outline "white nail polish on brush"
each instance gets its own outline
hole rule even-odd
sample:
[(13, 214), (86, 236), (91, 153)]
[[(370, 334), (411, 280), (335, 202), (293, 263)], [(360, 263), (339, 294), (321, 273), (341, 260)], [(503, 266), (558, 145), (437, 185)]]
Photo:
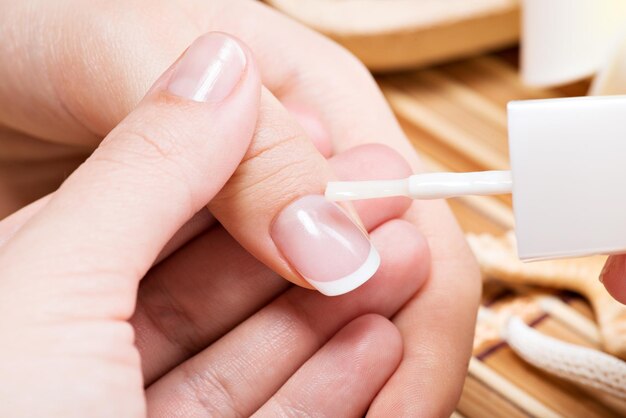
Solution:
[(478, 195), (513, 193), (518, 253), (521, 260), (533, 260), (626, 252), (626, 96), (611, 96), (521, 101), (511, 102), (508, 106), (508, 125), (511, 171), (493, 171), (470, 173), (433, 173), (417, 174), (406, 179), (356, 182), (329, 182), (325, 196), (332, 200), (349, 200), (395, 196), (406, 196), (417, 199), (434, 199), (473, 194)]

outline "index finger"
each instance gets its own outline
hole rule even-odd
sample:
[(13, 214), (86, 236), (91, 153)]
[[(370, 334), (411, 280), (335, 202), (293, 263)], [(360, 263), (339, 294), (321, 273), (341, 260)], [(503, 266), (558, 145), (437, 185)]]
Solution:
[[(394, 410), (408, 416), (443, 416), (452, 411), (457, 402), (464, 379), (471, 350), (475, 318), (481, 289), (481, 283), (478, 268), (460, 229), (444, 201), (414, 202), (404, 217), (418, 227), (428, 240), (433, 260), (431, 274), (428, 282), (397, 315), (394, 321), (403, 335), (405, 355), (397, 371), (379, 394), (370, 411), (373, 416), (385, 415)], [(244, 26), (234, 12), (217, 23), (229, 27), (253, 45), (260, 57), (264, 80), (287, 106), (308, 109), (309, 113), (316, 116), (331, 142), (335, 153), (366, 142), (380, 142), (392, 147), (407, 159), (415, 172), (422, 169), (417, 153), (408, 141), (372, 77), (358, 62), (339, 47), (311, 31), (295, 25), (271, 10), (251, 5), (262, 19), (273, 22), (262, 37), (255, 36), (252, 30)], [(269, 63), (262, 58), (272, 56), (270, 47), (277, 54), (288, 57), (278, 74), (268, 74)], [(282, 34), (288, 26), (292, 35), (286, 40)]]

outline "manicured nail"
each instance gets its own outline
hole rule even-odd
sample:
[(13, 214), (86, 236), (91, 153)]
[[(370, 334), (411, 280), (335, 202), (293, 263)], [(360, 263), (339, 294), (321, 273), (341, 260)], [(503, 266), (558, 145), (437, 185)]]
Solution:
[(168, 85), (168, 91), (175, 95), (199, 102), (218, 102), (226, 98), (238, 84), (244, 73), (246, 66), (246, 55), (237, 41), (224, 33), (214, 32), (202, 36), (192, 43), (178, 62)]
[(353, 222), (339, 206), (318, 195), (309, 195), (295, 201), (282, 210), (273, 223), (271, 229), (271, 236), (276, 245), (286, 259), (308, 282), (322, 293), (329, 296), (344, 294), (358, 287), (372, 277), (380, 265), (380, 258), (378, 253), (362, 230)]

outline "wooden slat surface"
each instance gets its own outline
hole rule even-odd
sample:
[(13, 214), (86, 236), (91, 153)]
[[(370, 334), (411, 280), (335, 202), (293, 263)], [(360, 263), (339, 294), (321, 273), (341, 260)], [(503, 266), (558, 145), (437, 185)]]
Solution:
[(392, 1), (364, 0), (339, 1), (334, 0), (263, 0), (286, 14), (327, 35), (347, 48), (373, 71), (387, 71), (405, 68), (415, 68), (469, 56), (514, 44), (518, 41), (520, 32), (520, 0), (448, 0), (444, 1), (422, 0), (396, 0)]
[[(409, 137), (430, 170), (470, 171), (508, 168), (506, 121), (506, 102), (513, 100), (585, 95), (588, 85), (584, 82), (554, 90), (540, 90), (524, 87), (517, 74), (516, 51), (512, 50), (426, 69), (378, 78), (379, 84)], [(625, 416), (626, 410), (622, 402), (604, 400), (601, 396), (549, 375), (525, 363), (506, 345), (497, 339), (477, 342), (456, 416), (469, 418), (488, 417), (579, 417), (584, 418)], [(527, 305), (536, 329), (551, 336), (585, 346), (598, 348), (598, 334), (589, 305), (577, 296), (546, 291), (531, 295), (525, 289), (519, 288), (502, 291), (503, 283), (485, 282), (484, 303), (492, 306)], [(453, 199), (449, 202), (464, 231), (500, 234), (514, 227), (510, 196), (498, 197), (470, 197)], [(540, 305), (547, 295), (553, 304)], [(542, 307), (549, 307), (552, 314), (545, 312)]]

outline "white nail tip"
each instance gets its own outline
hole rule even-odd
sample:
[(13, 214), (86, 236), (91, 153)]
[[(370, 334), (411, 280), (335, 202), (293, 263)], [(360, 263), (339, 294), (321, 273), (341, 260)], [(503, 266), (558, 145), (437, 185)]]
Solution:
[(329, 281), (322, 281), (306, 280), (321, 293), (327, 296), (338, 296), (349, 292), (359, 287), (371, 278), (376, 272), (380, 265), (380, 256), (372, 244), (368, 256), (362, 265), (352, 273), (337, 280)]

